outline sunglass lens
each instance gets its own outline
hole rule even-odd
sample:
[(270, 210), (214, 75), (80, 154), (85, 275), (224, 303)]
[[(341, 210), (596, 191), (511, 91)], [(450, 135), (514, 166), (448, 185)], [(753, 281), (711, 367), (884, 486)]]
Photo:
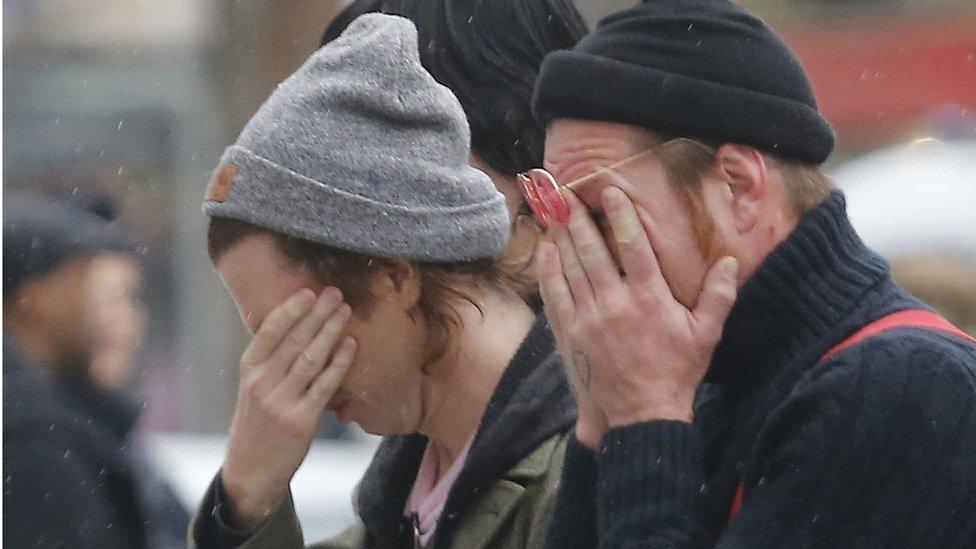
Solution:
[(517, 175), (517, 179), (522, 194), (532, 212), (537, 223), (542, 227), (547, 229), (548, 223), (548, 215), (544, 204), (538, 192), (538, 186), (537, 175), (532, 172)]

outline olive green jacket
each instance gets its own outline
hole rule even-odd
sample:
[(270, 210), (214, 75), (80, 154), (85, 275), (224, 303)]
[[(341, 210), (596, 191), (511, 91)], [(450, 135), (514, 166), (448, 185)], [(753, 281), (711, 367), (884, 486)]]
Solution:
[[(483, 417), (464, 466), (449, 495), (435, 533), (427, 548), (511, 548), (542, 547), (548, 518), (554, 506), (568, 432), (575, 421), (574, 403), (546, 321), (540, 317), (502, 376)], [(358, 522), (331, 540), (310, 545), (321, 548), (413, 548), (417, 542), (412, 525), (402, 514), (428, 440), (420, 435), (386, 437), (378, 449), (353, 498)], [(290, 498), (255, 531), (245, 536), (226, 527), (221, 519), (222, 490), (218, 481), (213, 483), (190, 527), (189, 547), (202, 549), (232, 547), (296, 549), (305, 546), (301, 529)]]
[[(546, 523), (554, 502), (566, 443), (565, 435), (557, 435), (548, 440), (502, 476), (486, 486), (470, 504), (454, 532), (453, 538), (447, 547), (471, 549), (485, 548), (497, 549), (542, 548)], [(245, 542), (237, 547), (244, 549), (272, 548), (297, 549), (305, 545), (296, 513), (290, 498)], [(369, 547), (365, 525), (357, 522), (335, 537), (325, 541), (314, 543), (308, 547), (323, 549), (356, 549)]]

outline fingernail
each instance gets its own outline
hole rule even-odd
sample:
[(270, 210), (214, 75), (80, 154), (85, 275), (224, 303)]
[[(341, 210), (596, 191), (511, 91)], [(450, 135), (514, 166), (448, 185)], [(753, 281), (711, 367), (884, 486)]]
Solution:
[(606, 186), (601, 193), (604, 204), (607, 209), (616, 209), (622, 206), (623, 202), (622, 199), (623, 195), (623, 191), (615, 187)]
[(342, 295), (341, 291), (334, 287), (328, 287), (321, 292), (320, 298), (323, 304), (327, 304), (331, 305), (336, 303), (342, 300)]
[(728, 278), (732, 279), (736, 279), (739, 265), (738, 266), (738, 261), (735, 257), (731, 256), (727, 256), (724, 263), (722, 267), (723, 272)]
[(312, 306), (315, 300), (315, 294), (308, 290), (304, 289), (299, 291), (296, 297), (296, 303), (298, 307), (304, 310)]
[(565, 224), (569, 221), (570, 215), (570, 210), (567, 201), (557, 188), (546, 185), (540, 185), (539, 189), (539, 193), (552, 217), (560, 224)]

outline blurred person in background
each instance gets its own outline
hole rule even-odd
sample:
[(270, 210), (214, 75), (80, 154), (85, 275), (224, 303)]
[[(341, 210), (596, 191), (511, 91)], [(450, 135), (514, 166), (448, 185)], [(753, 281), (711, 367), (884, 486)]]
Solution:
[(5, 192), (3, 204), (4, 361), (3, 376), (4, 545), (15, 547), (148, 547), (147, 514), (142, 510), (135, 471), (124, 442), (75, 397), (66, 380), (84, 379), (94, 340), (88, 286), (92, 258), (105, 251), (120, 249), (121, 242), (100, 218), (59, 202)]
[[(146, 318), (141, 299), (141, 267), (135, 244), (122, 236), (121, 230), (111, 223), (115, 217), (115, 207), (108, 195), (73, 190), (70, 194), (45, 199), (24, 198), (39, 208), (51, 209), (53, 214), (62, 211), (66, 225), (54, 223), (55, 217), (18, 220), (18, 216), (40, 216), (42, 212), (30, 209), (20, 210), (19, 196), (9, 206), (16, 209), (10, 222), (11, 238), (26, 238), (31, 235), (34, 240), (70, 242), (73, 237), (89, 248), (76, 260), (65, 265), (73, 274), (34, 277), (6, 298), (13, 305), (5, 316), (5, 324), (17, 340), (24, 342), (26, 352), (30, 358), (48, 367), (62, 404), (79, 414), (111, 447), (119, 449), (119, 457), (130, 471), (136, 491), (138, 513), (144, 517), (143, 527), (147, 548), (181, 547), (189, 515), (169, 486), (158, 480), (143, 453), (135, 430), (143, 407), (129, 395), (126, 387), (136, 372)], [(20, 257), (15, 246), (8, 260), (13, 261)], [(20, 265), (29, 265), (32, 258), (27, 258)], [(51, 482), (58, 482), (58, 475), (52, 475)], [(50, 234), (39, 234), (43, 230), (50, 230)]]
[(147, 517), (149, 547), (156, 549), (183, 547), (185, 543), (185, 533), (190, 519), (188, 511), (178, 499), (172, 487), (158, 476), (147, 454), (138, 429), (144, 406), (132, 393), (138, 390), (139, 356), (146, 325), (146, 312), (143, 302), (143, 272), (137, 244), (121, 237), (123, 230), (118, 223), (118, 209), (110, 194), (99, 190), (68, 187), (59, 196), (71, 206), (94, 215), (103, 220), (107, 231), (113, 231), (120, 244), (100, 250), (89, 258), (86, 291), (88, 319), (91, 332), (90, 347), (86, 367), (63, 379), (68, 396), (89, 414), (127, 450), (136, 474), (141, 505)]
[[(146, 311), (142, 302), (143, 278), (141, 260), (135, 252), (137, 246), (133, 243), (123, 249), (108, 249), (94, 256), (89, 263), (88, 292), (93, 333), (91, 354), (86, 377), (92, 384), (121, 396), (138, 371), (138, 356), (143, 341), (146, 322)], [(105, 191), (66, 187), (53, 195), (80, 209), (97, 216), (110, 224), (118, 224), (118, 209), (112, 197)]]
[(511, 217), (505, 199), (486, 174), (471, 168), (467, 121), (459, 102), (420, 67), (416, 28), (405, 18), (370, 13), (355, 20), (339, 38), (327, 44), (276, 90), (225, 153), (207, 191), (205, 208), (210, 217), (209, 252), (254, 338), (240, 359), (241, 385), (225, 463), (201, 505), (190, 533), (191, 545), (201, 547), (300, 547), (304, 542), (287, 486), (307, 453), (315, 427), (325, 409), (385, 437), (357, 491), (355, 506), (359, 522), (322, 547), (539, 547), (559, 472), (561, 449), (576, 412), (546, 322), (524, 301), (525, 280), (507, 271), (499, 258), (511, 235)]

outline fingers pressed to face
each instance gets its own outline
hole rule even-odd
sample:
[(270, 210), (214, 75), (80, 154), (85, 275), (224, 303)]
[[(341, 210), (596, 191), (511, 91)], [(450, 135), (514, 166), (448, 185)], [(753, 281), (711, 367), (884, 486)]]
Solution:
[(692, 313), (700, 331), (704, 337), (717, 343), (722, 331), (725, 322), (736, 300), (737, 286), (738, 262), (733, 256), (727, 256), (720, 259), (707, 273), (698, 301)]
[(621, 264), (630, 284), (635, 286), (652, 284), (658, 286), (666, 284), (660, 271), (649, 237), (634, 205), (628, 196), (621, 189), (608, 185), (601, 191), (601, 199), (616, 242)]
[(562, 335), (562, 327), (572, 323), (575, 312), (575, 307), (570, 289), (563, 275), (558, 249), (550, 242), (539, 242), (536, 263), (538, 274), (540, 294), (545, 305), (546, 313), (558, 338)]
[(356, 341), (347, 335), (340, 345), (329, 364), (321, 371), (308, 388), (302, 400), (302, 406), (307, 408), (310, 412), (319, 413), (323, 410), (336, 391), (352, 365), (356, 349)]
[(297, 292), (267, 315), (242, 355), (241, 362), (242, 368), (253, 367), (261, 363), (276, 349), (284, 336), (312, 307), (315, 301), (315, 294), (310, 290), (304, 289)]
[(573, 241), (574, 247), (596, 297), (599, 301), (603, 295), (621, 288), (621, 281), (618, 267), (612, 256), (601, 232), (584, 204), (570, 191), (565, 191), (572, 213), (570, 220), (567, 226)]
[(326, 367), (326, 362), (335, 349), (336, 344), (347, 321), (351, 314), (351, 308), (346, 304), (342, 304), (325, 322), (315, 336), (296, 358), (279, 386), (279, 390), (285, 395), (294, 397), (302, 394), (315, 377)]
[(589, 310), (593, 308), (595, 301), (593, 289), (581, 262), (568, 229), (564, 224), (552, 223), (549, 229), (549, 234), (555, 247), (557, 248), (562, 274), (567, 282), (574, 302), (579, 309)]
[(267, 366), (269, 370), (268, 375), (276, 381), (285, 375), (295, 362), (299, 362), (309, 343), (321, 329), (325, 321), (342, 305), (342, 294), (338, 289), (329, 287), (323, 290), (318, 297), (313, 307), (290, 331), (284, 338), (272, 355)]

